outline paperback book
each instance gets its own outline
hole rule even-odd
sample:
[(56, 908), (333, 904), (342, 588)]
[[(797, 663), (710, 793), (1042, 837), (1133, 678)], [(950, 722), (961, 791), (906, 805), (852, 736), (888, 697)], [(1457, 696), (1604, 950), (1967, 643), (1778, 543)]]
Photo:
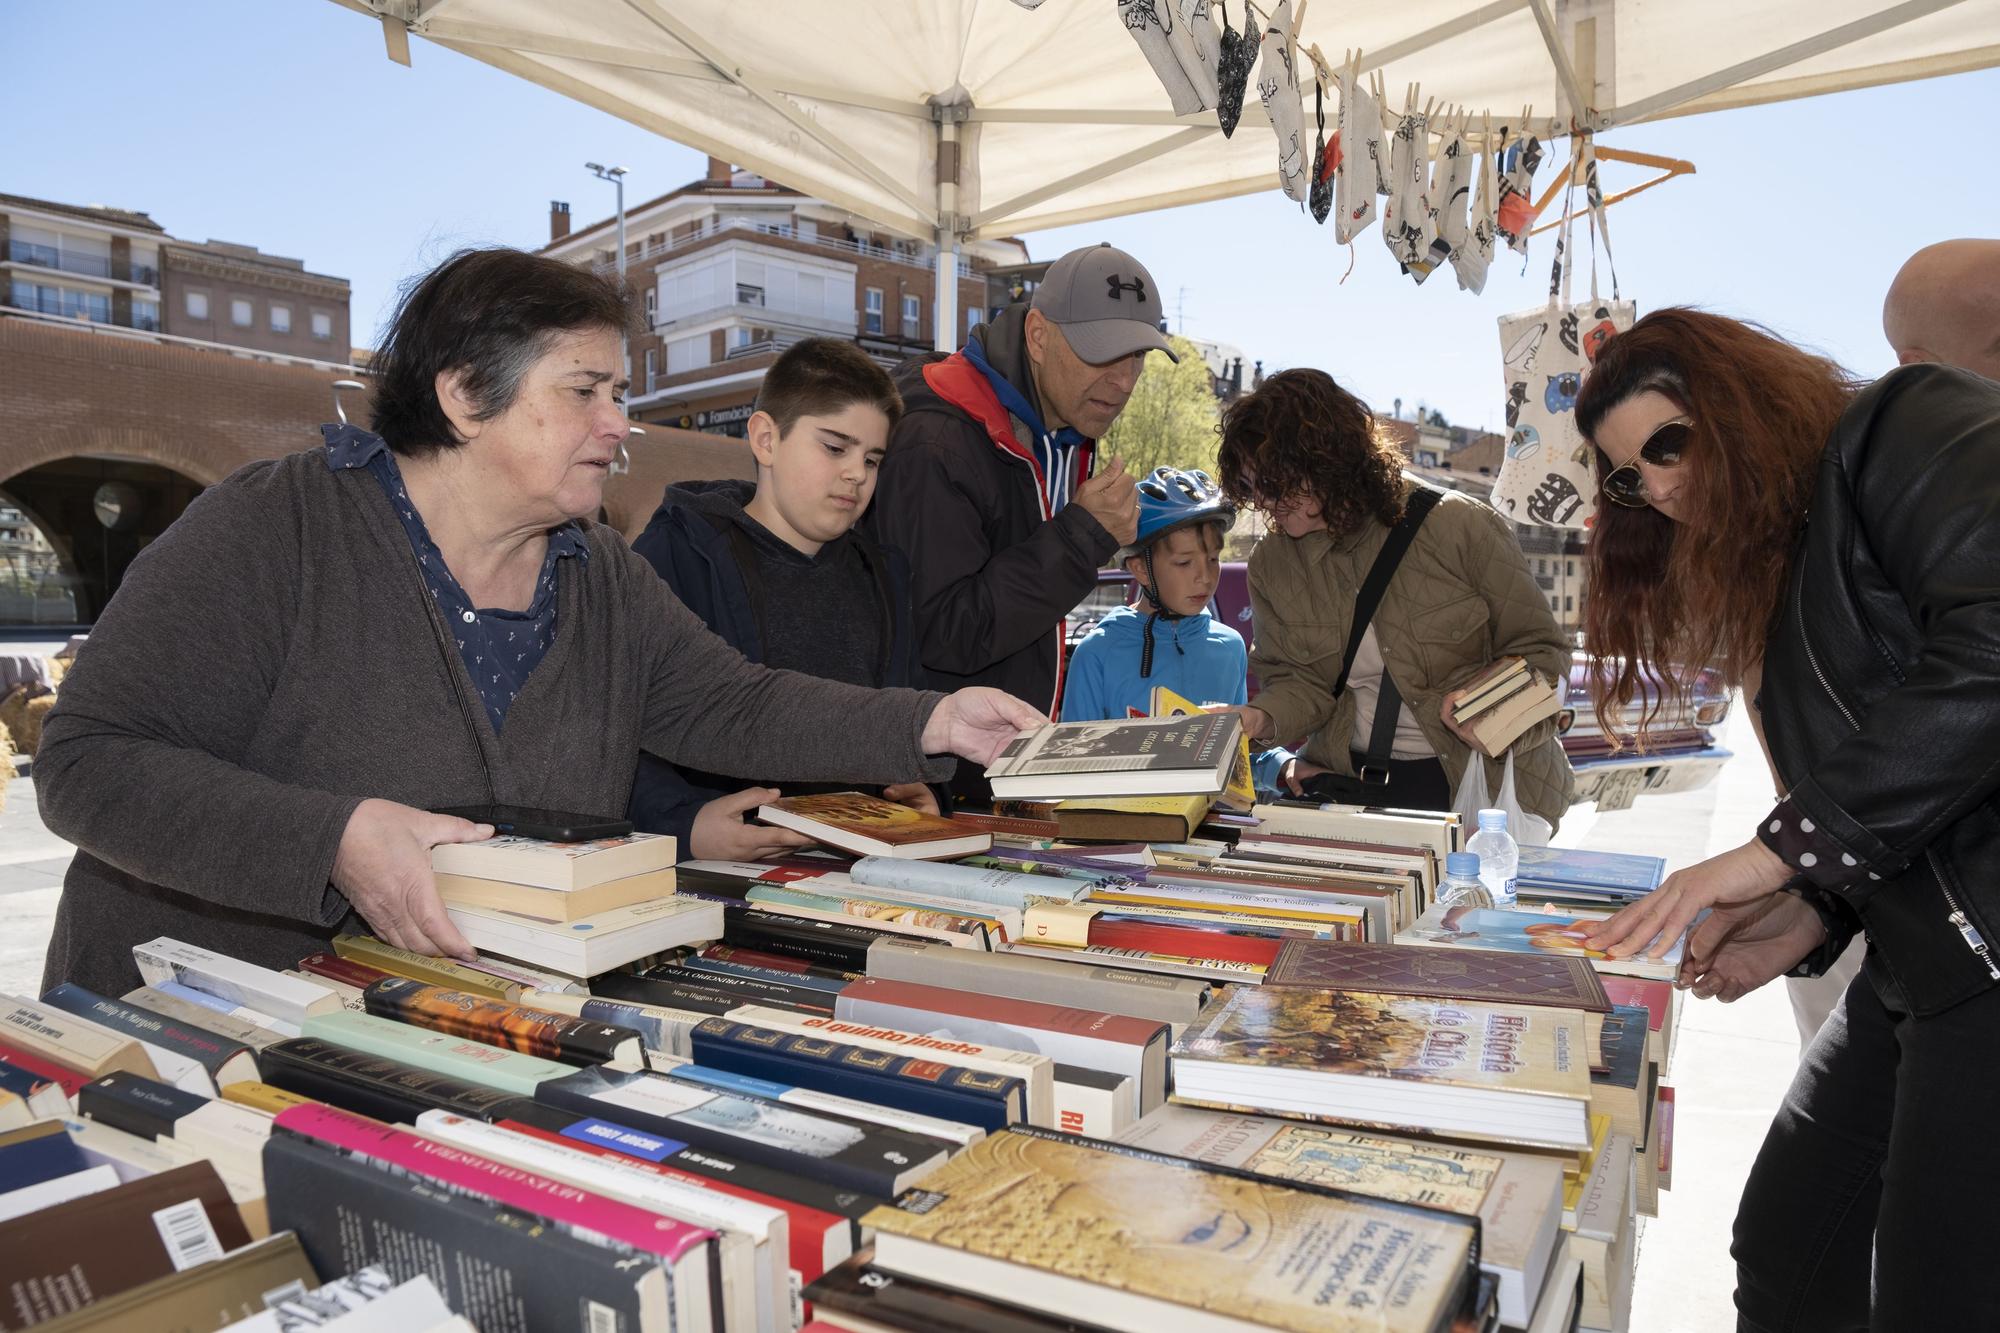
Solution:
[(572, 843), (560, 843), (518, 835), (503, 835), (477, 842), (440, 844), (432, 849), (431, 867), (436, 872), (497, 880), (556, 890), (579, 890), (626, 877), (672, 868), (677, 858), (676, 840), (668, 836), (635, 832), (627, 836)]
[(987, 850), (991, 845), (991, 834), (969, 830), (966, 825), (858, 791), (786, 797), (760, 807), (757, 817), (764, 823), (802, 833), (821, 843), (860, 855), (905, 859), (947, 859)]

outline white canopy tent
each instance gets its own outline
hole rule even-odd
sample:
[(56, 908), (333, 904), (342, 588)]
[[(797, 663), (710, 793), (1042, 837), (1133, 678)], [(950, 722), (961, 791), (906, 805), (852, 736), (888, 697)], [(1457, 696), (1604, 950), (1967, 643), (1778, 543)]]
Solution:
[[(959, 239), (1014, 234), (1276, 188), (1276, 148), (1252, 86), (1234, 138), (1221, 135), (1213, 110), (1178, 117), (1111, 0), (1044, 0), (1034, 9), (1013, 0), (334, 0), (382, 22), (391, 57), (407, 61), (410, 32), (938, 245), (940, 276), (951, 273)], [(1319, 0), (1306, 9), (1297, 39), (1337, 61), (1351, 47), (1396, 90), (1413, 81), (1433, 96), (1519, 124), (1524, 106), (1545, 138), (1576, 124), (1593, 129), (2000, 65), (2000, 0)], [(955, 281), (939, 281), (939, 338), (957, 328)], [(1245, 6), (1238, 0), (1227, 11), (1241, 30)]]

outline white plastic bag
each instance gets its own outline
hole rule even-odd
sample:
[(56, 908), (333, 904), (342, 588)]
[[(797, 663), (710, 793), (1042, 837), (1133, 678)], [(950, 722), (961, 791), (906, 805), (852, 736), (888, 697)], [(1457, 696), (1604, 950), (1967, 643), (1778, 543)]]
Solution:
[(1454, 797), (1453, 810), (1460, 816), (1468, 836), (1477, 829), (1478, 812), (1483, 809), (1499, 809), (1507, 812), (1509, 832), (1517, 846), (1546, 846), (1552, 832), (1550, 825), (1540, 817), (1526, 811), (1520, 806), (1516, 790), (1513, 753), (1510, 749), (1506, 756), (1501, 787), (1497, 798), (1491, 794), (1483, 757), (1475, 752), (1471, 755)]

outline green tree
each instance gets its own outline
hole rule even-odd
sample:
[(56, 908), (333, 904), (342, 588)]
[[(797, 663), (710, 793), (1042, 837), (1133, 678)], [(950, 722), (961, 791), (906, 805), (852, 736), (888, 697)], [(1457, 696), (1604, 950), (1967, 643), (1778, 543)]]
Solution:
[(1099, 459), (1106, 464), (1113, 455), (1124, 458), (1127, 472), (1140, 479), (1159, 466), (1204, 470), (1213, 475), (1217, 469), (1219, 405), (1207, 366), (1193, 342), (1175, 335), (1169, 339), (1180, 359), (1177, 363), (1158, 353), (1149, 354), (1130, 401), (1100, 443)]

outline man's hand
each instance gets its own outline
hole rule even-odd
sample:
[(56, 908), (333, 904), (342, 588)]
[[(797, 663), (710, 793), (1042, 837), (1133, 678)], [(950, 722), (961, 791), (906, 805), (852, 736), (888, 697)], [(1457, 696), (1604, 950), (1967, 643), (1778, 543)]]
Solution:
[(1135, 480), (1125, 472), (1122, 458), (1114, 458), (1109, 465), (1078, 485), (1072, 501), (1082, 506), (1122, 547), (1133, 543), (1137, 534), (1138, 499)]
[(1775, 893), (1743, 905), (1716, 908), (1692, 933), (1677, 982), (1700, 998), (1718, 998), (1727, 1004), (1789, 971), (1826, 940), (1826, 929), (1820, 915), (1809, 903), (1788, 893)]
[(742, 816), (780, 797), (779, 790), (768, 788), (753, 788), (713, 799), (699, 809), (690, 833), (687, 855), (690, 859), (738, 861), (754, 861), (813, 844), (813, 839), (794, 831), (746, 822)]
[(1280, 766), (1280, 782), (1295, 797), (1304, 795), (1304, 784), (1311, 779), (1330, 771), (1309, 763), (1297, 756)]
[(330, 879), (380, 939), (402, 949), (472, 961), (477, 954), (449, 919), (435, 887), (429, 852), (435, 845), (481, 841), (494, 835), (491, 826), (420, 810), (381, 799), (368, 799), (357, 806), (343, 831)]
[(1643, 951), (1653, 960), (1664, 956), (1704, 909), (1752, 904), (1780, 890), (1793, 876), (1789, 866), (1754, 838), (1746, 844), (1669, 876), (1661, 887), (1592, 928), (1585, 937), (1588, 944), (1617, 958), (1631, 957)]
[(1448, 729), (1475, 752), (1488, 757), (1495, 757), (1469, 726), (1462, 726), (1454, 720), (1454, 709), (1457, 703), (1469, 693), (1468, 688), (1449, 692), (1443, 697), (1441, 705), (1441, 720)]
[(985, 767), (1011, 742), (1022, 733), (1044, 725), (1050, 720), (1036, 709), (1001, 690), (985, 687), (966, 687), (947, 696), (931, 714), (920, 740), (925, 754), (952, 753)]
[(923, 783), (904, 783), (888, 786), (883, 791), (884, 799), (910, 807), (930, 816), (939, 816), (941, 812), (934, 791)]

